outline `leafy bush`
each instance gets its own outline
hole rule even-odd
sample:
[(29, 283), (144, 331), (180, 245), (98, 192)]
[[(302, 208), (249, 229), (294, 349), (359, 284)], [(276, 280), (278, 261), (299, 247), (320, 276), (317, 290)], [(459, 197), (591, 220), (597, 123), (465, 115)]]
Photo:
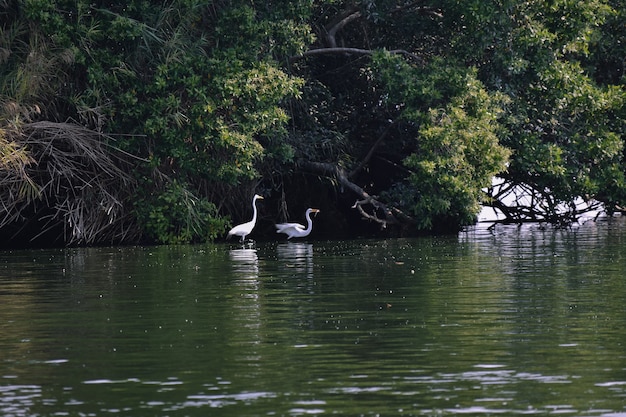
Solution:
[[(213, 240), (224, 233), (228, 224), (227, 220), (219, 216), (215, 205), (207, 200), (198, 197), (191, 192), (180, 182), (174, 180), (165, 182), (163, 189), (158, 192), (141, 193), (135, 205), (138, 221), (149, 238), (154, 242), (164, 244), (176, 244), (198, 242)], [(149, 187), (151, 191), (155, 187)]]
[(385, 195), (413, 216), (419, 229), (430, 229), (443, 219), (454, 227), (471, 224), (480, 210), (483, 199), (482, 189), (490, 185), (493, 176), (505, 169), (509, 151), (499, 144), (499, 131), (501, 127), (497, 119), (502, 113), (503, 96), (489, 93), (477, 79), (475, 70), (463, 68), (453, 63), (434, 60), (427, 68), (415, 68), (386, 53), (376, 57), (375, 62), (380, 79), (390, 93), (389, 98), (390, 103), (403, 103), (399, 118), (404, 123), (416, 127), (407, 131), (407, 141), (412, 142), (412, 152), (402, 161), (410, 173), (407, 178), (394, 184)]

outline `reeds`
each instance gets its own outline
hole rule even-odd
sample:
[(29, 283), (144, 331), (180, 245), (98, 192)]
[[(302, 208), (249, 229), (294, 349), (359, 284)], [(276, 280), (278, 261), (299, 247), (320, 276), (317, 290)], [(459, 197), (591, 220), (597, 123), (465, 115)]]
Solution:
[[(23, 157), (19, 159), (6, 159), (6, 163), (0, 163), (0, 207), (4, 212), (0, 220), (0, 230), (9, 225), (18, 226), (18, 233), (28, 233), (28, 237), (13, 235), (13, 239), (26, 239), (35, 240), (44, 236), (71, 245), (84, 244), (117, 243), (128, 241), (136, 241), (140, 233), (129, 206), (130, 200), (136, 189), (136, 182), (130, 174), (132, 165), (138, 161), (109, 144), (112, 139), (102, 134), (73, 123), (59, 123), (40, 121), (3, 131), (5, 150), (14, 149)], [(25, 224), (33, 224), (34, 219), (40, 226), (34, 232), (26, 228)], [(54, 231), (57, 236), (48, 236)]]

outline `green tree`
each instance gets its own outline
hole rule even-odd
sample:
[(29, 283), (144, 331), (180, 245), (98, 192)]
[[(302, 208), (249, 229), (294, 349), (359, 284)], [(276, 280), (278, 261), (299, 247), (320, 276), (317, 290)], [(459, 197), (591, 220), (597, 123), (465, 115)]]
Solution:
[[(277, 11), (257, 11), (242, 1), (209, 8), (203, 2), (175, 2), (157, 14), (147, 12), (141, 22), (132, 20), (130, 31), (136, 26), (135, 33), (147, 25), (152, 35), (131, 46), (134, 59), (124, 61), (132, 63), (130, 77), (118, 85), (119, 104), (112, 121), (114, 129), (134, 135), (127, 142), (127, 150), (149, 156), (151, 169), (176, 179), (189, 188), (199, 190), (205, 199), (223, 204), (240, 204), (233, 196), (240, 196), (246, 192), (232, 193), (234, 189), (248, 189), (241, 184), (253, 184), (260, 175), (256, 167), (266, 154), (266, 146), (283, 135), (288, 118), (281, 104), (286, 98), (298, 96), (302, 81), (287, 74), (277, 64), (275, 56), (281, 52), (297, 53), (303, 48), (308, 32), (306, 25), (298, 25), (289, 20), (278, 20)], [(152, 192), (147, 198), (139, 198), (135, 204), (140, 213), (156, 204)], [(160, 187), (154, 173), (145, 176), (144, 188)], [(169, 199), (187, 194), (161, 190)], [(209, 237), (214, 238), (219, 234), (214, 228)], [(160, 224), (171, 216), (160, 217)], [(207, 233), (199, 233), (196, 237), (204, 238)], [(146, 44), (150, 50), (149, 54), (143, 51)], [(187, 207), (184, 199), (179, 205)]]
[[(329, 174), (354, 191), (359, 201), (373, 208), (362, 216), (386, 225), (410, 214), (418, 227), (468, 224), (480, 202), (502, 209), (510, 220), (573, 221), (580, 213), (579, 198), (585, 198), (595, 208), (598, 201), (610, 212), (620, 209), (624, 201), (624, 96), (623, 61), (610, 56), (607, 51), (623, 52), (623, 8), (620, 1), (591, 0), (582, 2), (448, 1), (432, 4), (394, 1), (316, 2), (323, 27), (318, 30), (318, 41), (304, 56), (304, 70), (313, 96), (324, 99), (324, 106), (311, 106), (306, 111), (327, 128), (342, 137), (333, 164), (302, 164)], [(465, 100), (473, 95), (479, 111), (466, 112)], [(497, 175), (505, 184), (492, 189), (489, 175)], [(376, 59), (376, 51), (387, 50), (393, 59)], [(460, 80), (476, 80), (466, 85), (481, 86), (462, 91)], [(475, 150), (483, 146), (482, 153), (473, 151), (467, 142), (476, 141)], [(514, 199), (520, 190), (525, 192), (528, 199)], [(306, 157), (327, 158), (308, 152)], [(481, 197), (480, 189), (487, 189), (490, 193)], [(472, 78), (463, 77), (474, 69)]]
[[(405, 121), (419, 126), (415, 139), (415, 150), (403, 160), (404, 166), (411, 172), (406, 180), (393, 185), (391, 195), (395, 195), (398, 206), (407, 207), (421, 229), (443, 228), (446, 224), (456, 227), (473, 223), (483, 201), (483, 188), (491, 182), (492, 177), (503, 170), (509, 154), (498, 142), (498, 116), (502, 113), (497, 96), (491, 96), (475, 77), (475, 71), (464, 71), (457, 68), (451, 70), (442, 68), (443, 63), (437, 63), (429, 77), (423, 77), (424, 68), (419, 76), (412, 67), (406, 72), (397, 70), (387, 75), (396, 78), (398, 85), (388, 90), (402, 93), (404, 103), (423, 103), (429, 100), (423, 95), (432, 96), (444, 88), (437, 83), (445, 83), (449, 89), (456, 90), (445, 106), (423, 109), (406, 106), (400, 118)], [(416, 85), (407, 86), (406, 79), (417, 81)]]
[[(456, 51), (465, 54), (467, 60), (479, 63), (481, 76), (489, 88), (505, 92), (511, 98), (506, 123), (509, 134), (502, 137), (502, 144), (514, 151), (508, 170), (500, 175), (505, 182), (503, 186), (492, 189), (492, 203), (505, 211), (511, 219), (545, 219), (558, 222), (575, 220), (582, 208), (575, 202), (582, 197), (595, 208), (598, 201), (609, 212), (615, 211), (623, 202), (626, 195), (623, 160), (624, 110), (624, 84), (614, 74), (620, 71), (619, 65), (606, 66), (606, 56), (600, 52), (605, 48), (614, 48), (624, 36), (624, 30), (614, 32), (615, 20), (623, 12), (617, 1), (613, 6), (608, 2), (591, 0), (582, 2), (560, 1), (545, 4), (541, 2), (509, 2), (487, 13), (497, 25), (493, 30), (497, 37), (476, 29), (485, 21), (481, 14), (464, 16), (464, 23), (476, 30), (468, 31), (469, 39), (461, 34), (455, 39)], [(512, 190), (525, 189), (525, 200), (515, 200), (505, 205), (504, 200), (511, 200)], [(463, 43), (484, 45), (477, 49), (460, 48)]]
[[(366, 219), (396, 233), (416, 233), (422, 230), (455, 230), (474, 221), (483, 200), (482, 189), (490, 185), (492, 176), (504, 170), (509, 152), (499, 144), (501, 107), (507, 100), (501, 93), (489, 93), (478, 79), (477, 71), (465, 63), (443, 53), (451, 48), (439, 27), (444, 9), (416, 3), (363, 1), (359, 2), (318, 2), (325, 28), (318, 31), (318, 42), (295, 62), (309, 83), (305, 93), (305, 108), (294, 116), (295, 129), (302, 129), (294, 144), (300, 169), (334, 178), (345, 189), (349, 189), (357, 202), (353, 206)], [(313, 138), (318, 147), (312, 147), (302, 137)]]
[(288, 97), (297, 97), (302, 81), (283, 72), (275, 58), (300, 53), (310, 37), (308, 26), (289, 17), (307, 3), (285, 2), (278, 7), (253, 9), (247, 2), (229, 2), (217, 5), (193, 0), (175, 0), (158, 5), (142, 1), (103, 3), (64, 1), (44, 2), (34, 1), (5, 3), (2, 42), (7, 46), (9, 66), (2, 74), (3, 92), (2, 101), (15, 106), (4, 106), (3, 119), (29, 123), (40, 120), (73, 121), (98, 133), (108, 131), (105, 149), (117, 148), (136, 157), (132, 174), (141, 193), (130, 192), (123, 200), (126, 212), (134, 212), (139, 231), (123, 235), (133, 239), (139, 234), (164, 243), (201, 240), (220, 236), (228, 223), (212, 201), (234, 204), (236, 193), (231, 190), (250, 188), (259, 176), (256, 166), (266, 153), (265, 145), (280, 149), (280, 141), (288, 116), (280, 104)]

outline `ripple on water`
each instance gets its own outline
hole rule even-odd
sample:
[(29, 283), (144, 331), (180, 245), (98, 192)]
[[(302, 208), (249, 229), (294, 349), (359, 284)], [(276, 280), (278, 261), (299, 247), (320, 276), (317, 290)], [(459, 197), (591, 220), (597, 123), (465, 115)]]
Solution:
[(28, 416), (32, 415), (32, 407), (42, 398), (42, 388), (37, 385), (7, 385), (3, 386), (0, 386), (0, 414), (7, 416)]
[(202, 407), (217, 408), (221, 408), (240, 403), (249, 404), (261, 399), (267, 399), (276, 398), (278, 394), (271, 392), (239, 392), (241, 393), (225, 394), (199, 394), (187, 396), (186, 400), (180, 404), (172, 407), (171, 410), (189, 408), (198, 408)]

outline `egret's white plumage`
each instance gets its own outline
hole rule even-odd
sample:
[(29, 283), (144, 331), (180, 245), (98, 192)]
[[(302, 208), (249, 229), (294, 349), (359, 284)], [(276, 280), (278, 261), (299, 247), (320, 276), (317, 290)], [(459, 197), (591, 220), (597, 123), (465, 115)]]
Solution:
[(307, 228), (301, 224), (297, 223), (286, 223), (276, 224), (277, 233), (283, 233), (287, 235), (287, 239), (290, 239), (294, 237), (305, 237), (309, 235), (312, 230), (312, 221), (310, 217), (311, 213), (317, 213), (321, 210), (310, 208), (306, 210), (305, 216), (307, 220)]
[(235, 235), (240, 237), (240, 241), (243, 242), (246, 236), (250, 234), (255, 226), (257, 218), (257, 213), (256, 200), (264, 198), (259, 195), (255, 194), (252, 201), (253, 212), (253, 216), (251, 221), (238, 225), (232, 228), (228, 233), (228, 237)]

